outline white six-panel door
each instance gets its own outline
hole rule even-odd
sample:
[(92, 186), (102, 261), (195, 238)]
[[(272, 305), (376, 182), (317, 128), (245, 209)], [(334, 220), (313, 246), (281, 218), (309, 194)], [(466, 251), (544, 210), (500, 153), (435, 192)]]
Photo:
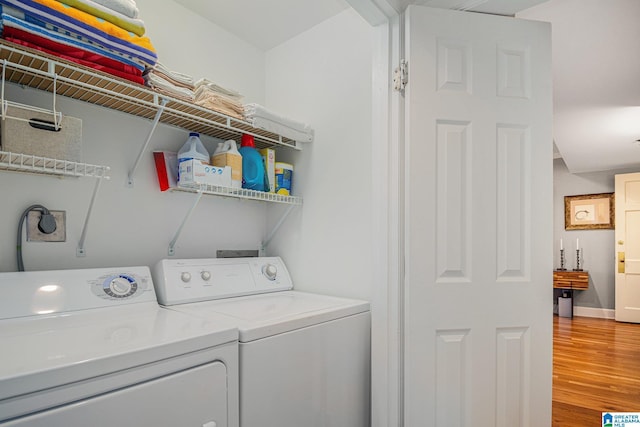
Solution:
[(405, 426), (488, 427), (551, 426), (552, 344), (552, 100), (550, 52), (550, 29), (547, 24), (496, 16), (412, 6), (407, 10), (405, 39), (410, 81), (406, 89), (406, 214), (405, 351)]
[(615, 175), (615, 223), (616, 255), (615, 300), (615, 319), (619, 321), (640, 323), (640, 173), (632, 173)]

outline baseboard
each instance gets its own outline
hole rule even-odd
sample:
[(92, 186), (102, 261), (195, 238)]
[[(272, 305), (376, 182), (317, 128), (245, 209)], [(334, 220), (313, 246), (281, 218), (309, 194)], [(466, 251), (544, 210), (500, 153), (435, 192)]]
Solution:
[(595, 308), (588, 307), (574, 306), (573, 311), (574, 316), (591, 317), (598, 318), (611, 319), (615, 319), (615, 310), (611, 309), (607, 309)]

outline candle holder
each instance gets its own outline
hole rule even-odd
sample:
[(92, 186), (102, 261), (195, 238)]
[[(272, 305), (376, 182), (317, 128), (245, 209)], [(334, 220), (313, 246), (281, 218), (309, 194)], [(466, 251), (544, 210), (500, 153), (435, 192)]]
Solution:
[(581, 267), (580, 269), (580, 257), (581, 249), (577, 249), (576, 252), (576, 268), (572, 270), (575, 271), (583, 271)]
[(560, 271), (566, 271), (565, 264), (565, 251), (564, 249), (560, 249), (560, 268), (557, 269)]

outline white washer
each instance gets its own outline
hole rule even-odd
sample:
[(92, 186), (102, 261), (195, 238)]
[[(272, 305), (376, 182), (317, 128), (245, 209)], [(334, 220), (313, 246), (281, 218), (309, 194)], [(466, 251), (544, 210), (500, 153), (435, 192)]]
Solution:
[(202, 320), (158, 306), (149, 267), (127, 267), (122, 268), (6, 273), (0, 274), (0, 426), (54, 427), (87, 425), (105, 427), (133, 425), (140, 426), (169, 426), (238, 427), (238, 363), (237, 328), (221, 319)]
[(370, 426), (370, 314), (368, 302), (294, 291), (291, 279), (281, 259), (276, 257), (181, 260), (163, 260), (156, 265), (153, 272), (159, 302), (173, 309), (205, 319), (222, 314), (234, 320), (239, 330), (240, 364), (240, 426), (245, 427), (301, 427), (306, 426), (361, 427)]

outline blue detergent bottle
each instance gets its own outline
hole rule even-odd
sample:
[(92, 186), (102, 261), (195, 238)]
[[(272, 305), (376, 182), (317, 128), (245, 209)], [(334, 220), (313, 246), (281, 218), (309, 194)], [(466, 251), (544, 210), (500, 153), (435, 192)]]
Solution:
[(266, 174), (262, 155), (256, 150), (254, 138), (253, 135), (243, 134), (239, 151), (242, 156), (242, 188), (244, 188), (259, 191), (268, 191), (268, 186), (265, 187), (265, 180)]

